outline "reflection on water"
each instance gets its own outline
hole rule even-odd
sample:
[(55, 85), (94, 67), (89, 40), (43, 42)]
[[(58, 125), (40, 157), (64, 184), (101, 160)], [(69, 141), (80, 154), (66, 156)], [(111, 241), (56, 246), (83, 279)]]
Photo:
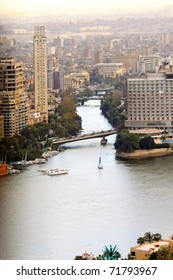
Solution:
[[(103, 147), (100, 143), (100, 139), (87, 140), (73, 143), (66, 145), (66, 150), (48, 160), (47, 164), (29, 166), (19, 174), (0, 177), (0, 259), (72, 259), (86, 250), (96, 255), (102, 252), (103, 246), (111, 244), (117, 244), (123, 257), (127, 257), (131, 246), (136, 245), (136, 239), (147, 231), (160, 232), (165, 239), (172, 233), (173, 223), (170, 218), (173, 211), (172, 156), (132, 161), (124, 161), (115, 159), (115, 151), (113, 145), (116, 136), (109, 136), (107, 145)], [(83, 120), (83, 133), (111, 128), (106, 119), (100, 114), (99, 107), (82, 106), (77, 109)], [(43, 174), (43, 170), (57, 167), (70, 169), (68, 175), (50, 177)], [(103, 171), (97, 168), (99, 156), (102, 156)]]

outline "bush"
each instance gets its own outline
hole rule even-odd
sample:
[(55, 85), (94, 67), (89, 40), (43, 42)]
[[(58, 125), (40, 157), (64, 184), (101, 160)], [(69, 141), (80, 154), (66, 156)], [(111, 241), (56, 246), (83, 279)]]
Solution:
[(151, 149), (155, 148), (155, 144), (156, 145), (152, 137), (150, 136), (146, 136), (142, 138), (141, 137), (139, 145), (141, 149)]
[(170, 148), (170, 147), (169, 143), (164, 143), (162, 144), (155, 144), (155, 148), (159, 148), (157, 149), (162, 148)]

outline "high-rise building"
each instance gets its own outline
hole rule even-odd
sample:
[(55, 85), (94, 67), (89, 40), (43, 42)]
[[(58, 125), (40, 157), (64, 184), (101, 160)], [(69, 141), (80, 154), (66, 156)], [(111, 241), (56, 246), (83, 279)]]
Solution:
[(43, 121), (47, 122), (48, 120), (48, 97), (47, 76), (47, 43), (45, 33), (45, 27), (43, 26), (35, 26), (34, 33), (34, 39), (33, 37), (34, 43), (34, 75), (35, 95), (35, 109), (41, 114), (42, 120)]
[(4, 117), (3, 119), (4, 125), (4, 137), (10, 137), (21, 132), (22, 129), (28, 125), (29, 115), (29, 105), (27, 101), (27, 95), (25, 91), (24, 81), (23, 66), (22, 64), (17, 62), (14, 58), (10, 57), (0, 57), (0, 115)]
[(4, 138), (4, 116), (0, 116), (0, 139)]
[(165, 72), (161, 73), (155, 73), (147, 74), (145, 78), (128, 79), (127, 83), (128, 89), (128, 120), (126, 120), (125, 125), (128, 129), (134, 130), (137, 129), (152, 128), (163, 129), (171, 133), (173, 132), (173, 72)]

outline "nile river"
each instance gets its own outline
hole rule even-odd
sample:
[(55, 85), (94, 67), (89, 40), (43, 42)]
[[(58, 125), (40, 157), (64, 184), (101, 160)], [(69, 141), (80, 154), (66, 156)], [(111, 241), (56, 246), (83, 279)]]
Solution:
[[(97, 255), (101, 253), (105, 245), (117, 245), (122, 256), (127, 257), (131, 246), (135, 246), (137, 238), (147, 231), (154, 233), (159, 232), (166, 240), (173, 232), (173, 222), (172, 218), (173, 208), (173, 156), (133, 161), (122, 161), (116, 159), (113, 144), (116, 136), (109, 136), (107, 145), (103, 147), (100, 143), (100, 139), (95, 139), (76, 142), (66, 145), (66, 150), (54, 157), (50, 158), (46, 164), (29, 166), (19, 174), (4, 176), (0, 178), (0, 259), (45, 259), (70, 260), (86, 251)], [(99, 106), (92, 106), (98, 104), (93, 101), (87, 103), (87, 106), (78, 107), (78, 112), (81, 116), (83, 121), (83, 133), (111, 129), (111, 127), (107, 121), (100, 113)], [(57, 167), (69, 169), (69, 174), (60, 176), (45, 176), (41, 171)], [(100, 171), (97, 167), (99, 157), (101, 155), (104, 168)]]

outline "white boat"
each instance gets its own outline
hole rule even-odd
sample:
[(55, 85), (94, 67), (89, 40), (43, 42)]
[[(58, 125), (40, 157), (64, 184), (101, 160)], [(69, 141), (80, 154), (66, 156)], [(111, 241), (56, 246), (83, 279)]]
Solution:
[(33, 163), (38, 164), (42, 164), (47, 162), (45, 158), (36, 158), (33, 162)]
[(8, 173), (11, 174), (15, 174), (20, 173), (20, 170), (14, 169), (9, 169)]
[(66, 169), (60, 169), (56, 168), (58, 169), (50, 169), (49, 172), (48, 170), (46, 174), (50, 176), (57, 175), (59, 175), (68, 174), (68, 170)]
[(52, 150), (54, 151), (49, 151), (45, 152), (42, 154), (42, 158), (46, 158), (44, 159), (50, 158), (54, 156), (59, 154), (59, 151), (58, 151)]
[(103, 165), (101, 163), (101, 157), (99, 157), (99, 160), (98, 169), (103, 169)]

